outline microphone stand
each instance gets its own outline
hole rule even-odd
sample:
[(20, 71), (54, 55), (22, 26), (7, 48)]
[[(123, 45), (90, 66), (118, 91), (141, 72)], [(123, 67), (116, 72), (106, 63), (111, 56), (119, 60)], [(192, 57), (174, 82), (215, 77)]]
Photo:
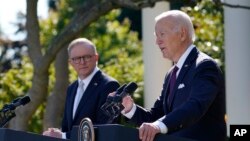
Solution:
[(124, 108), (124, 107), (121, 102), (122, 101), (122, 97), (118, 95), (118, 96), (116, 95), (113, 100), (113, 101), (106, 109), (106, 113), (108, 113), (109, 117), (108, 124), (113, 122), (113, 120), (119, 116), (121, 112)]
[(14, 109), (13, 109), (11, 104), (9, 105), (5, 105), (1, 111), (0, 109), (0, 126), (1, 128), (5, 126), (12, 118), (16, 116)]
[(15, 111), (14, 111), (18, 106), (28, 104), (26, 103), (30, 102), (30, 100), (29, 96), (24, 96), (26, 97), (18, 98), (12, 101), (13, 102), (9, 104), (5, 104), (3, 108), (3, 109), (0, 110), (0, 127), (4, 127), (7, 123), (8, 122), (14, 117), (16, 116)]
[(115, 96), (111, 97), (108, 97), (106, 101), (102, 106), (101, 109), (109, 118), (108, 123), (112, 123), (114, 119), (118, 117), (121, 113), (121, 112), (124, 108), (124, 106), (122, 104), (122, 99), (127, 95), (131, 95), (137, 88), (138, 87), (136, 83), (132, 82), (131, 82), (127, 85), (128, 84), (124, 84), (122, 87), (118, 88), (117, 93), (116, 91)]

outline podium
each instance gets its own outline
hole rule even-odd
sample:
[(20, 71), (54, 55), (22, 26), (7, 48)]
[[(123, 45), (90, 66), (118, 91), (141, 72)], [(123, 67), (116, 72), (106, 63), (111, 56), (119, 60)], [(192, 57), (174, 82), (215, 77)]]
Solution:
[[(139, 138), (139, 133), (138, 129), (133, 128), (129, 127), (126, 127), (122, 125), (116, 124), (106, 124), (104, 125), (94, 125), (95, 139), (95, 141), (140, 141)], [(155, 137), (154, 141), (194, 141), (194, 140), (178, 137), (170, 135), (159, 134)], [(71, 134), (71, 141), (78, 141), (78, 126), (74, 126), (72, 131)]]
[(4, 128), (0, 128), (0, 141), (71, 141), (67, 139), (60, 139), (52, 137), (44, 136), (39, 134), (28, 132), (20, 131)]

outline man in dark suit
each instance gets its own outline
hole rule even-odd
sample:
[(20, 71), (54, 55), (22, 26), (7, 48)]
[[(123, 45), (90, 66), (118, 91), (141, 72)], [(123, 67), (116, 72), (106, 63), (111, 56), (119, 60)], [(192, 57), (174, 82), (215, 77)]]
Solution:
[(90, 118), (93, 124), (103, 124), (108, 123), (108, 117), (102, 112), (100, 108), (105, 102), (108, 94), (114, 91), (119, 87), (119, 83), (114, 79), (101, 71), (97, 66), (98, 60), (98, 54), (95, 46), (92, 42), (85, 38), (78, 38), (70, 43), (68, 48), (69, 62), (74, 68), (78, 75), (78, 79), (74, 82), (68, 87), (66, 100), (64, 114), (62, 122), (62, 127), (61, 131), (55, 128), (50, 128), (42, 134), (46, 135), (61, 138), (69, 138), (71, 129), (75, 125), (79, 125), (82, 119), (87, 117)]
[(199, 51), (193, 43), (194, 37), (194, 31), (192, 22), (187, 14), (178, 10), (172, 10), (161, 14), (155, 18), (156, 22), (155, 27), (156, 42), (162, 53), (164, 58), (167, 58), (174, 62), (174, 65), (166, 75), (161, 94), (151, 109), (145, 109), (135, 104), (130, 96), (126, 96), (123, 100), (123, 105), (125, 108), (121, 113), (131, 120), (128, 121), (135, 123), (139, 126), (139, 136), (142, 141), (153, 141), (156, 134), (160, 133), (167, 134), (203, 141), (224, 141), (226, 138), (226, 124), (224, 119), (225, 113), (225, 92), (223, 75), (219, 67), (213, 59), (207, 55)]

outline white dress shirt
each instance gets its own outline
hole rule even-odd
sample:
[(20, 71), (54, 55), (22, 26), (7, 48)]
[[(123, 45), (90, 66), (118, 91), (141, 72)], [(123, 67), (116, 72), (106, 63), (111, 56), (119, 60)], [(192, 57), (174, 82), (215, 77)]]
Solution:
[[(89, 76), (82, 80), (78, 77), (78, 85), (79, 83), (77, 90), (77, 93), (75, 97), (73, 111), (73, 118), (74, 120), (75, 113), (79, 104), (84, 93), (84, 92), (88, 86), (93, 77), (99, 69), (100, 68), (96, 67), (95, 68), (91, 74)], [(84, 85), (84, 88), (80, 88), (83, 87), (79, 84), (82, 84)]]

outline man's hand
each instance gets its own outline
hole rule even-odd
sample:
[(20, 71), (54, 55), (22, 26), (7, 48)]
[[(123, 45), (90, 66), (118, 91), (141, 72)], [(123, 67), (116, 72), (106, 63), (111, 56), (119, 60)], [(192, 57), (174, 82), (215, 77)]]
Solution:
[(160, 131), (159, 127), (158, 127), (152, 123), (144, 123), (140, 126), (139, 131), (139, 138), (143, 141), (153, 141), (156, 134), (160, 133)]
[(43, 132), (43, 135), (52, 137), (61, 138), (62, 138), (62, 132), (57, 128), (48, 128), (48, 130)]
[[(122, 104), (124, 107), (123, 111), (124, 113), (128, 113), (132, 108), (134, 103), (133, 98), (132, 100), (131, 96), (128, 95), (126, 96), (122, 99)], [(115, 96), (115, 92), (110, 93), (108, 96), (110, 96), (114, 97)]]
[(134, 102), (132, 98), (130, 98), (132, 97), (128, 95), (124, 97), (122, 101), (122, 105), (124, 106), (124, 110), (123, 108), (124, 113), (126, 113), (130, 112), (133, 106)]

